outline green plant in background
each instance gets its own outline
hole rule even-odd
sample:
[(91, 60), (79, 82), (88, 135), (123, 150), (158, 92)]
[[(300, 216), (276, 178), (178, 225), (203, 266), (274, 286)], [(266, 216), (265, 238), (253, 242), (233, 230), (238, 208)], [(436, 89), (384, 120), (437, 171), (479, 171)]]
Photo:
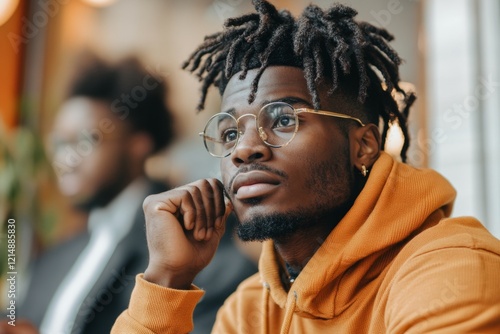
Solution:
[(33, 239), (34, 223), (39, 216), (39, 207), (37, 199), (37, 187), (39, 178), (48, 176), (48, 165), (44, 153), (42, 141), (33, 131), (25, 127), (18, 127), (8, 131), (0, 121), (0, 275), (1, 279), (0, 290), (3, 290), (4, 276), (8, 270), (7, 261), (7, 244), (7, 223), (10, 218), (15, 220), (16, 271), (21, 274), (29, 260)]

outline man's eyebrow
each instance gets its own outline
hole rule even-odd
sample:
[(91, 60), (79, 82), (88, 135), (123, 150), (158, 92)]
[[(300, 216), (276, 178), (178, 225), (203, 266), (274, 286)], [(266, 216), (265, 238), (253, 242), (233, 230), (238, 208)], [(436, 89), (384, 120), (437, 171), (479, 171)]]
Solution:
[(236, 111), (235, 108), (231, 108), (227, 110), (222, 112), (222, 113), (226, 113), (231, 115), (234, 116), (235, 116)]
[[(304, 99), (298, 97), (288, 96), (289, 97), (285, 97), (269, 100), (265, 100), (260, 104), (260, 108), (270, 103), (277, 102), (283, 102), (292, 105), (292, 106), (296, 104), (303, 104), (309, 107), (312, 107), (311, 103), (308, 101)], [(221, 113), (226, 113), (235, 116), (236, 112), (236, 108), (230, 108), (226, 110)]]
[(292, 106), (296, 104), (303, 104), (308, 106), (312, 106), (310, 102), (301, 98), (297, 97), (289, 96), (287, 97), (285, 97), (272, 100), (267, 100), (262, 103), (262, 107), (263, 106), (270, 103), (277, 102), (283, 102), (292, 105)]

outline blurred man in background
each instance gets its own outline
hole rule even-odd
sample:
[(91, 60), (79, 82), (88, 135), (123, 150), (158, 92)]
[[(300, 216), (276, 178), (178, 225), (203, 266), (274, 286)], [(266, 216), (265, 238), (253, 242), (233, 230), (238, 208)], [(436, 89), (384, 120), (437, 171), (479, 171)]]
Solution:
[[(142, 203), (146, 195), (167, 190), (168, 186), (150, 180), (145, 176), (144, 166), (147, 159), (169, 145), (174, 137), (172, 117), (165, 104), (165, 86), (163, 79), (146, 72), (136, 59), (130, 58), (113, 66), (97, 59), (74, 80), (56, 118), (51, 137), (52, 164), (57, 175), (60, 190), (70, 201), (74, 208), (88, 214), (87, 228), (70, 239), (47, 251), (34, 262), (26, 299), (18, 311), (18, 318), (30, 320), (43, 333), (108, 333), (116, 317), (127, 307), (135, 275), (145, 269), (148, 259)], [(212, 294), (200, 303), (200, 312), (194, 316), (201, 333), (212, 326), (218, 308), (240, 281), (256, 271), (255, 265), (236, 250), (229, 235), (227, 241), (220, 249), (217, 263), (202, 274), (198, 283), (200, 287), (210, 285)], [(234, 261), (234, 270), (222, 273), (218, 266)]]
[[(56, 173), (60, 190), (77, 210), (88, 213), (87, 229), (43, 254), (34, 264), (26, 300), (19, 312), (19, 316), (28, 318), (38, 326), (43, 333), (102, 332), (109, 327), (114, 316), (126, 303), (124, 298), (130, 294), (129, 282), (131, 275), (144, 266), (144, 260), (148, 258), (144, 251), (143, 215), (138, 211), (143, 197), (167, 186), (149, 181), (144, 174), (144, 163), (148, 157), (170, 144), (174, 136), (172, 117), (164, 104), (165, 87), (160, 78), (155, 78), (143, 70), (137, 60), (127, 59), (114, 67), (96, 59), (76, 77), (56, 117), (51, 137), (52, 164)], [(139, 99), (132, 99), (133, 92)], [(121, 103), (124, 98), (130, 103)]]

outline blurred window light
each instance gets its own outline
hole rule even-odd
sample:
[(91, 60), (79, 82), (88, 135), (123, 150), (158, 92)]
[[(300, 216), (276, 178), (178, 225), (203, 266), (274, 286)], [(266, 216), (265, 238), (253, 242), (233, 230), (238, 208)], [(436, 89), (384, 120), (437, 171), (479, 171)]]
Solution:
[(401, 161), (400, 155), (404, 142), (404, 136), (401, 128), (397, 120), (395, 120), (390, 123), (386, 139), (384, 151), (390, 154), (394, 158), (399, 161)]
[[(405, 138), (403, 132), (397, 119), (393, 119), (395, 120), (390, 121), (385, 143), (384, 151), (390, 154), (395, 160), (401, 161), (401, 157), (400, 154), (403, 147)], [(405, 94), (399, 92), (394, 88), (391, 93), (397, 104), (400, 111), (402, 111), (406, 107)], [(399, 86), (406, 94), (415, 93), (416, 87), (412, 83), (400, 81)], [(383, 89), (385, 90), (387, 86), (382, 82)]]
[(116, 2), (118, 0), (83, 0), (83, 2), (89, 5), (96, 7), (105, 7), (110, 5)]
[(2, 25), (11, 17), (18, 5), (19, 4), (19, 0), (0, 0), (0, 25)]

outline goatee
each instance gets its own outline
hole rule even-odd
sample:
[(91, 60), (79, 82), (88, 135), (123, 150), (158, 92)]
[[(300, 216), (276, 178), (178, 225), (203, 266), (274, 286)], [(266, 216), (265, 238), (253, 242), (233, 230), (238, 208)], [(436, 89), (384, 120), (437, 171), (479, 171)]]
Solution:
[(236, 230), (238, 237), (243, 241), (262, 241), (270, 239), (280, 239), (285, 238), (295, 233), (306, 225), (304, 222), (304, 218), (303, 214), (297, 213), (276, 213), (269, 215), (258, 215), (249, 220), (238, 224)]

